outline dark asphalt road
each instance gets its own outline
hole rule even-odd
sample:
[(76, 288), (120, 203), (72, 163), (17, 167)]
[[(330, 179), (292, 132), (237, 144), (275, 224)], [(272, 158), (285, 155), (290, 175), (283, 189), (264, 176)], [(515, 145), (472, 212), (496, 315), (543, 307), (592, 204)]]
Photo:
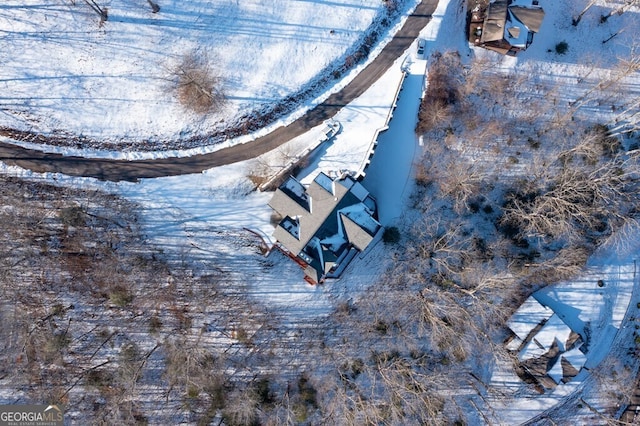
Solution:
[(250, 159), (274, 149), (334, 116), (346, 105), (362, 94), (388, 70), (395, 60), (403, 54), (430, 20), (437, 6), (437, 0), (423, 0), (408, 18), (403, 26), (375, 59), (349, 84), (297, 120), (287, 126), (279, 127), (272, 132), (251, 142), (230, 147), (206, 154), (200, 154), (189, 157), (168, 158), (148, 160), (122, 160), (72, 157), (26, 149), (10, 144), (0, 142), (0, 161), (37, 172), (56, 172), (68, 175), (90, 177), (112, 181), (135, 181), (139, 179), (197, 173), (210, 168)]

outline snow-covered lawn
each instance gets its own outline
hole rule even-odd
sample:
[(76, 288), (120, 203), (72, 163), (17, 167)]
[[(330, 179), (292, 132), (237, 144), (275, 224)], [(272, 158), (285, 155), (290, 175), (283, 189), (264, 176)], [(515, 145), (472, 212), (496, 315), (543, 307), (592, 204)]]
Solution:
[[(209, 133), (212, 129), (227, 126), (244, 114), (267, 107), (300, 90), (344, 63), (345, 58), (354, 52), (372, 25), (384, 17), (386, 12), (384, 3), (378, 0), (357, 0), (342, 2), (275, 0), (271, 1), (255, 0), (191, 1), (169, 0), (159, 2), (161, 10), (154, 14), (146, 1), (101, 0), (96, 3), (108, 10), (108, 20), (101, 24), (98, 15), (83, 1), (34, 4), (20, 0), (6, 0), (0, 6), (0, 61), (3, 65), (0, 77), (0, 125), (49, 134), (53, 132), (114, 141), (140, 142), (146, 140), (161, 150), (167, 140)], [(184, 56), (193, 52), (223, 78), (223, 89), (229, 100), (221, 111), (203, 116), (190, 112), (177, 102), (172, 89), (176, 79), (172, 72)]]

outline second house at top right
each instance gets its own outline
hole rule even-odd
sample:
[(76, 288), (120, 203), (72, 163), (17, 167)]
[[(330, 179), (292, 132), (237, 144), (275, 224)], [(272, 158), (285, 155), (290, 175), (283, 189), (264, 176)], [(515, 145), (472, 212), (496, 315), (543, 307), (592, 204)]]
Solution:
[(534, 34), (539, 32), (544, 16), (544, 11), (539, 5), (537, 0), (498, 0), (483, 8), (481, 7), (471, 12), (471, 22), (469, 40), (475, 45), (504, 54), (513, 56), (529, 47), (533, 40)]

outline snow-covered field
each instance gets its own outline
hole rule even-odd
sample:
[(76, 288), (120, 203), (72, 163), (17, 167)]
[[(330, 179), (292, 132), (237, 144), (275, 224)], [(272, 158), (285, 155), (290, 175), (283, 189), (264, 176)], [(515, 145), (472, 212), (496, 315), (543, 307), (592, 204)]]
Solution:
[[(112, 0), (109, 22), (98, 28), (96, 15), (80, 6), (43, 6), (19, 13), (42, 13), (41, 20), (23, 17), (8, 31), (6, 25), (9, 7), (0, 6), (1, 43), (10, 41), (14, 47), (0, 50), (4, 64), (0, 84), (3, 89), (1, 123), (17, 125), (28, 121), (41, 130), (61, 128), (80, 133), (137, 138), (141, 136), (176, 137), (176, 128), (191, 133), (206, 130), (221, 118), (200, 120), (185, 113), (165, 91), (166, 56), (174, 59), (203, 42), (234, 76), (230, 88), (237, 99), (229, 106), (229, 117), (294, 91), (347, 50), (380, 10), (380, 1), (351, 1), (336, 8), (337, 2), (273, 1), (266, 9), (261, 1), (221, 2), (220, 10), (209, 10), (205, 2), (169, 2), (156, 17), (143, 7)], [(143, 228), (150, 242), (205, 261), (207, 256), (228, 259), (228, 266), (251, 297), (280, 311), (291, 323), (313, 320), (329, 313), (339, 302), (357, 297), (377, 279), (390, 261), (382, 243), (372, 248), (367, 257), (355, 260), (341, 279), (316, 288), (303, 283), (299, 269), (276, 251), (267, 258), (269, 269), (232, 260), (242, 250), (238, 238), (247, 227), (269, 240), (273, 227), (269, 222), (268, 193), (253, 192), (247, 176), (262, 163), (275, 164), (317, 142), (317, 129), (294, 140), (264, 158), (208, 170), (201, 174), (143, 180), (138, 183), (107, 183), (56, 176), (44, 176), (64, 184), (103, 187), (142, 205)], [(467, 48), (462, 32), (463, 20), (455, 0), (441, 0), (431, 24), (422, 32), (428, 43), (425, 58), (433, 51), (459, 50), (463, 59), (478, 56), (488, 57), (505, 70), (523, 74), (528, 83), (544, 82), (554, 85), (558, 99), (577, 100), (581, 83), (609, 77), (620, 60), (630, 57), (640, 34), (640, 9), (635, 7), (600, 24), (600, 16), (612, 8), (602, 0), (586, 13), (577, 28), (570, 20), (582, 10), (588, 1), (539, 1), (547, 15), (531, 47), (516, 58), (501, 58), (490, 52)], [(387, 131), (383, 132), (365, 181), (381, 203), (382, 224), (391, 225), (401, 217), (411, 185), (411, 164), (421, 152), (413, 131), (426, 63), (411, 49), (367, 93), (337, 114), (343, 130), (330, 142), (324, 144), (300, 176), (307, 182), (321, 170), (359, 170), (378, 129), (385, 127), (402, 69), (407, 70), (407, 77)], [(631, 338), (624, 321), (639, 300), (633, 289), (636, 282), (637, 230), (631, 230), (625, 237), (635, 243), (606, 246), (593, 256), (583, 277), (544, 289), (537, 298), (555, 310), (578, 332), (589, 322), (593, 340), (586, 365), (595, 371), (613, 345)], [(583, 394), (593, 408), (598, 406), (585, 389), (594, 384), (585, 371), (573, 381), (544, 396), (527, 395), (509, 406), (494, 400), (493, 419), (500, 424), (519, 424), (548, 410), (575, 391)], [(636, 71), (623, 78), (609, 102), (587, 97), (579, 113), (605, 123), (640, 97), (640, 74)], [(508, 392), (522, 385), (506, 368), (495, 371), (492, 384)], [(72, 42), (49, 36), (43, 43), (36, 23), (56, 35), (82, 24), (82, 30)], [(122, 49), (122, 57), (112, 58), (87, 44), (87, 40), (102, 40)], [(184, 9), (201, 17), (187, 28), (191, 37), (177, 38), (176, 29), (185, 29)], [(78, 91), (68, 92), (69, 76), (82, 73)], [(570, 48), (565, 55), (556, 54), (554, 45), (565, 40)], [(51, 93), (32, 97), (43, 84), (50, 85)], [(18, 169), (3, 167), (3, 173), (30, 175)], [(34, 62), (43, 57), (55, 68), (44, 68)], [(593, 414), (585, 407), (584, 412), (568, 414), (587, 417)], [(594, 284), (599, 278), (608, 283), (602, 288)], [(103, 103), (89, 103), (87, 98), (103, 99)], [(27, 54), (28, 47), (44, 50)], [(44, 19), (48, 12), (58, 19)], [(615, 33), (619, 34), (606, 43), (602, 42)], [(77, 57), (72, 63), (64, 58)]]
[[(387, 14), (385, 5), (378, 0), (358, 0), (342, 2), (274, 0), (266, 2), (261, 0), (188, 1), (170, 0), (160, 2), (160, 11), (153, 14), (147, 2), (133, 2), (122, 0), (101, 0), (96, 3), (108, 10), (108, 21), (101, 23), (98, 15), (83, 1), (59, 2), (55, 4), (27, 4), (20, 0), (9, 0), (0, 5), (0, 61), (3, 65), (0, 77), (0, 125), (49, 134), (72, 135), (105, 140), (134, 142), (147, 141), (159, 149), (166, 149), (165, 141), (210, 133), (213, 129), (226, 127), (243, 115), (271, 106), (280, 100), (301, 90), (344, 64), (345, 58), (356, 50), (372, 25), (376, 25)], [(222, 87), (229, 101), (222, 110), (203, 115), (190, 112), (177, 101), (172, 88), (176, 80), (173, 71), (184, 56), (193, 52), (204, 59), (214, 72), (222, 77)]]

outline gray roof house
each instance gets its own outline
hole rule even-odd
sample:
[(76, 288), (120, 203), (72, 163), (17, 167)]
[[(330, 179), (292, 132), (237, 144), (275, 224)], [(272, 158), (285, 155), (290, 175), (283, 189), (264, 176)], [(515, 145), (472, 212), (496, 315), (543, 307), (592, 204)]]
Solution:
[(527, 299), (514, 313), (507, 323), (513, 334), (507, 341), (507, 349), (516, 354), (521, 368), (537, 381), (543, 388), (551, 389), (561, 383), (567, 383), (580, 372), (586, 361), (587, 345), (583, 344), (584, 340), (577, 332), (573, 331), (561, 317), (549, 307), (543, 305), (532, 296)]
[(539, 32), (545, 12), (538, 5), (538, 0), (496, 0), (488, 5), (482, 24), (475, 24), (472, 20), (471, 37), (476, 45), (505, 54), (514, 56), (519, 52), (526, 49), (532, 42), (534, 34)]
[(380, 234), (382, 227), (377, 220), (377, 209), (375, 201), (366, 189), (350, 175), (346, 174), (334, 179), (321, 172), (307, 188), (292, 176), (275, 191), (269, 205), (282, 217), (273, 234), (278, 243), (278, 247), (291, 257), (304, 269), (306, 281), (315, 284), (322, 282), (326, 277), (338, 277), (356, 254), (365, 250), (374, 239)]

